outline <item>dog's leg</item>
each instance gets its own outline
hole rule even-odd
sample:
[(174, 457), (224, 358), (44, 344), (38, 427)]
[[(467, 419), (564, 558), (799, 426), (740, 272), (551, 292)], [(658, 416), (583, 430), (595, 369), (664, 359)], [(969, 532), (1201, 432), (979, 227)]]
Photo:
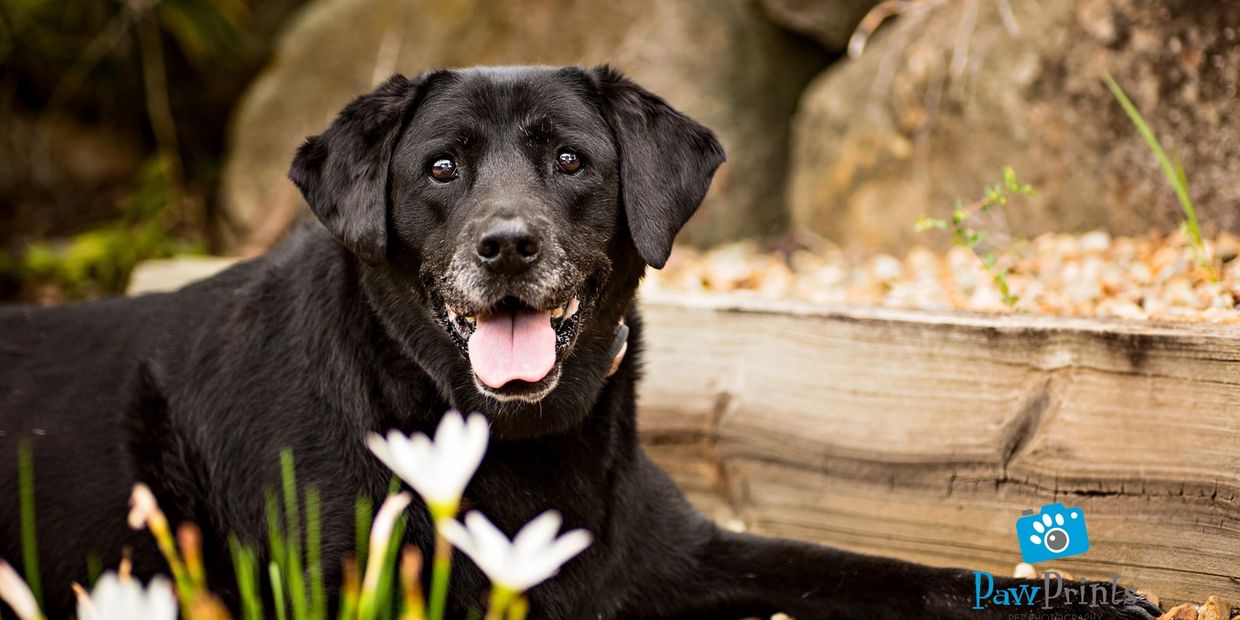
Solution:
[[(700, 551), (699, 570), (693, 579), (696, 596), (682, 600), (691, 605), (675, 617), (714, 617), (785, 612), (800, 620), (823, 618), (955, 618), (1004, 619), (1023, 613), (1077, 614), (1081, 618), (1122, 618), (1147, 619), (1159, 615), (1155, 607), (1122, 589), (1113, 590), (1109, 583), (1101, 586), (1106, 596), (1096, 606), (1078, 596), (1074, 601), (1057, 596), (1045, 601), (1046, 584), (1041, 581), (988, 576), (965, 570), (937, 568), (789, 541), (718, 531)], [(993, 593), (1010, 591), (1020, 594), (1003, 605), (996, 604)]]
[[(935, 568), (902, 561), (847, 552), (796, 541), (767, 538), (721, 530), (687, 507), (663, 475), (647, 471), (644, 480), (650, 497), (644, 531), (632, 533), (641, 540), (634, 552), (663, 558), (658, 562), (632, 562), (646, 569), (639, 582), (629, 585), (621, 617), (662, 618), (730, 618), (787, 613), (798, 620), (943, 618), (1002, 619), (1032, 613), (1078, 614), (1070, 617), (1148, 619), (1159, 615), (1155, 607), (1120, 588), (1115, 591), (1105, 583), (1106, 603), (1094, 607), (1086, 601), (1053, 596), (1046, 608), (1044, 582), (995, 576), (989, 598), (990, 582), (971, 571)], [(995, 593), (1015, 587), (1022, 597), (1006, 606), (996, 604)], [(1080, 583), (1063, 585), (1080, 590)]]

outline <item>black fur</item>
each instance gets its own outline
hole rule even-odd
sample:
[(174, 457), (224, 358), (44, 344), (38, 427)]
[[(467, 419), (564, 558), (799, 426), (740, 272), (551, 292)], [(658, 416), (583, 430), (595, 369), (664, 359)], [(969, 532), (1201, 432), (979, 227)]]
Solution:
[[(349, 105), (324, 134), (306, 141), (290, 172), (323, 225), (307, 226), (269, 254), (174, 293), (51, 308), (0, 308), (0, 557), (20, 558), (15, 457), (18, 439), (30, 438), (35, 452), (39, 542), (50, 612), (61, 617), (71, 606), (69, 582), (85, 580), (87, 555), (96, 552), (109, 567), (132, 545), (139, 574), (156, 573), (162, 565), (147, 533), (131, 533), (125, 525), (126, 499), (133, 481), (149, 482), (174, 521), (191, 520), (203, 527), (213, 583), (225, 597), (233, 597), (224, 539), (231, 533), (258, 544), (265, 538), (264, 491), (277, 486), (279, 450), (293, 448), (299, 481), (321, 491), (324, 526), (323, 561), (330, 587), (338, 586), (341, 557), (351, 551), (353, 499), (361, 492), (380, 502), (390, 475), (364, 448), (365, 433), (390, 429), (430, 432), (449, 407), (487, 413), (495, 438), (466, 498), (509, 533), (549, 507), (563, 511), (566, 525), (593, 531), (595, 544), (531, 594), (532, 618), (716, 618), (787, 612), (799, 618), (1005, 618), (1004, 611), (971, 612), (972, 575), (786, 541), (725, 532), (695, 512), (637, 442), (634, 387), (641, 364), (641, 322), (633, 296), (646, 265), (663, 265), (674, 236), (698, 205), (724, 155), (711, 133), (610, 69), (510, 68), (436, 72), (413, 79), (396, 77)], [(481, 308), (515, 296), (528, 306), (549, 307), (575, 294), (584, 300), (580, 323), (559, 353), (555, 381), (482, 392), (442, 306)], [(484, 222), (523, 217), (544, 241), (538, 265), (521, 276), (493, 277), (470, 262), (473, 241)], [(475, 567), (458, 554), (450, 603), (455, 617), (483, 603), (487, 584)], [(629, 350), (617, 374), (608, 378), (609, 349), (622, 316), (631, 330)], [(415, 504), (408, 539), (430, 554), (431, 528), (425, 509)], [(574, 176), (557, 172), (553, 158), (564, 147), (580, 153), (586, 167)], [(1060, 608), (1112, 618), (1148, 618), (1140, 607)], [(455, 157), (461, 175), (447, 184), (427, 177), (431, 162)], [(537, 402), (509, 398), (549, 389)]]

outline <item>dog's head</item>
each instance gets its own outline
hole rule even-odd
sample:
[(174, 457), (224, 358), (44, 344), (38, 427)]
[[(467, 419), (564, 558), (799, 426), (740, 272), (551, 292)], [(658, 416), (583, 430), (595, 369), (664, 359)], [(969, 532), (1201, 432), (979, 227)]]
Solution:
[[(413, 79), (397, 76), (347, 106), (324, 134), (310, 138), (295, 156), (290, 175), (326, 228), (388, 285), (392, 295), (408, 295), (438, 329), (413, 346), (430, 373), (461, 407), (508, 411), (546, 399), (569, 377), (600, 383), (610, 360), (593, 349), (605, 350), (645, 265), (663, 267), (675, 236), (700, 203), (724, 154), (712, 133), (611, 69), (518, 67), (429, 72)], [(412, 311), (397, 299), (385, 303), (404, 312)], [(462, 382), (484, 401), (461, 393)], [(450, 364), (441, 353), (449, 347), (456, 353)]]

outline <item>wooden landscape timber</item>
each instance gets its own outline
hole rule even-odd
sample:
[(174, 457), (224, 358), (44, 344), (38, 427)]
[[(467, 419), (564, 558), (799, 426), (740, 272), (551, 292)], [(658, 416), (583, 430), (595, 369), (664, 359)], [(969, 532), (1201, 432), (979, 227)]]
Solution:
[[(639, 407), (642, 437), (655, 460), (669, 471), (697, 506), (727, 526), (928, 563), (1009, 574), (1020, 559), (1014, 525), (1022, 510), (1056, 501), (1085, 510), (1092, 547), (1086, 555), (1047, 565), (1096, 579), (1119, 573), (1121, 582), (1161, 595), (1164, 608), (1181, 601), (1202, 602), (1210, 593), (1240, 601), (1240, 327), (1191, 323), (1116, 322), (1035, 315), (991, 315), (870, 308), (835, 308), (717, 296), (643, 298), (646, 349)], [(211, 271), (189, 259), (142, 265), (133, 293), (144, 291), (141, 281), (165, 290)]]
[(692, 501), (719, 521), (759, 533), (804, 539), (863, 552), (1008, 574), (1020, 559), (1014, 525), (1022, 510), (1057, 501), (1084, 509), (1092, 548), (1086, 555), (1047, 565), (1096, 579), (1118, 573), (1121, 582), (1158, 594), (1166, 602), (1201, 601), (1211, 594), (1240, 600), (1240, 328), (1190, 323), (1117, 322), (1030, 315), (978, 315), (875, 308), (839, 308), (697, 296), (646, 298), (643, 302), (647, 355), (640, 391), (641, 433), (652, 455), (689, 492)]

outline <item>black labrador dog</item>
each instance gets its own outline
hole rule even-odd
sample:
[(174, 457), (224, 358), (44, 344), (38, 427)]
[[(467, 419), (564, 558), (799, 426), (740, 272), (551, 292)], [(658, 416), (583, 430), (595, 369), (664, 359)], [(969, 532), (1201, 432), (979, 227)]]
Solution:
[[(20, 558), (15, 451), (24, 437), (33, 445), (42, 576), (54, 617), (70, 608), (69, 582), (85, 580), (88, 555), (95, 554), (111, 567), (130, 545), (139, 575), (162, 570), (149, 534), (127, 530), (126, 499), (135, 480), (148, 482), (173, 521), (192, 520), (201, 526), (215, 586), (230, 595), (226, 536), (265, 539), (264, 491), (278, 485), (278, 452), (292, 448), (300, 481), (321, 490), (324, 525), (323, 564), (329, 584), (339, 584), (341, 557), (352, 551), (354, 501), (359, 492), (381, 501), (391, 474), (365, 449), (365, 433), (390, 429), (430, 432), (447, 409), (485, 412), (492, 426), (493, 443), (465, 499), (510, 533), (549, 507), (563, 511), (566, 526), (590, 529), (596, 543), (531, 594), (531, 618), (734, 618), (783, 611), (800, 618), (1006, 618), (1014, 611), (1044, 611), (975, 604), (975, 575), (722, 530), (693, 510), (667, 476), (648, 459), (637, 439), (635, 407), (642, 325), (633, 296), (646, 267), (663, 267), (677, 232), (696, 210), (725, 155), (712, 133), (608, 67), (438, 70), (412, 78), (397, 76), (349, 104), (323, 134), (306, 140), (292, 163), (291, 175), (318, 219), (267, 255), (173, 293), (50, 308), (9, 307), (0, 314), (0, 557)], [(459, 555), (449, 604), (455, 617), (481, 605), (488, 585), (479, 571)], [(1148, 618), (1153, 606), (1127, 598), (1102, 606), (1052, 601), (1053, 612), (1110, 618)], [(412, 508), (409, 540), (430, 554), (432, 530), (424, 508)], [(996, 589), (1042, 583), (998, 578)]]

